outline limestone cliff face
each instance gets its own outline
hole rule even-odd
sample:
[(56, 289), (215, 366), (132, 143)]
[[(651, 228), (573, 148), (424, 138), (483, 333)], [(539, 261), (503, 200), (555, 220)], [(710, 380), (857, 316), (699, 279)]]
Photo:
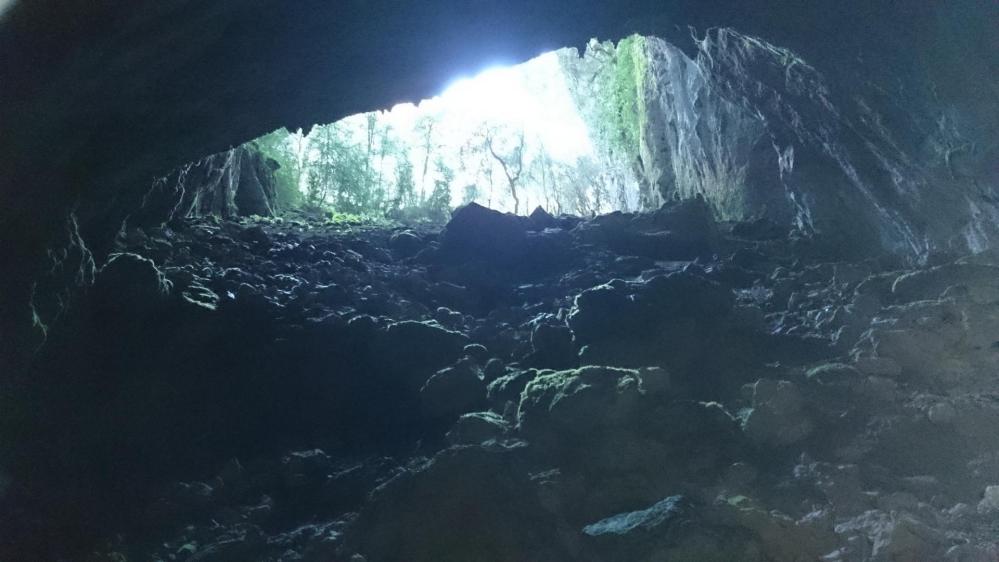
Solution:
[(783, 222), (789, 222), (794, 214), (785, 212), (784, 196), (779, 192), (777, 167), (771, 165), (772, 147), (766, 136), (765, 126), (757, 116), (722, 95), (714, 83), (714, 77), (701, 61), (687, 56), (680, 49), (661, 39), (649, 37), (644, 43), (649, 64), (643, 91), (645, 108), (640, 150), (646, 182), (653, 187), (660, 201), (676, 198), (685, 199), (703, 195), (721, 219), (741, 219), (764, 212)]
[[(973, 108), (933, 100), (934, 83), (903, 77), (897, 68), (876, 75), (858, 65), (856, 71), (865, 77), (833, 81), (795, 52), (730, 29), (716, 29), (695, 40), (691, 55), (663, 39), (648, 37), (642, 44), (648, 64), (639, 93), (641, 97), (639, 148), (633, 172), (645, 205), (656, 206), (667, 200), (703, 196), (721, 219), (742, 220), (763, 217), (810, 235), (817, 234), (844, 251), (866, 253), (886, 252), (913, 261), (924, 261), (937, 253), (976, 253), (992, 247), (999, 232), (999, 185), (994, 167), (998, 138), (969, 123)], [(608, 50), (608, 44), (593, 44), (578, 65), (615, 64), (614, 57), (600, 56)]]

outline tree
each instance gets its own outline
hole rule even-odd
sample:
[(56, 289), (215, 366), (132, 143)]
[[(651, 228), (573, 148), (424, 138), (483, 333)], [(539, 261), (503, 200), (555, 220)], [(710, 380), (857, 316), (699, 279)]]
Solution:
[(488, 127), (486, 123), (481, 123), (465, 143), (460, 152), (462, 165), (471, 170), (476, 179), (474, 189), (470, 191), (466, 188), (466, 195), (475, 195), (471, 200), (481, 200), (482, 190), (478, 185), (480, 177), (488, 187), (485, 205), (491, 208), (494, 190), (494, 177), (493, 173), (494, 161), (486, 148), (485, 140), (488, 135)]
[[(598, 156), (569, 163), (556, 160), (541, 141), (514, 125), (492, 121), (480, 122), (467, 139), (452, 146), (433, 103), (422, 108), (407, 106), (403, 121), (379, 112), (353, 116), (332, 125), (317, 126), (309, 136), (276, 133), (260, 140), (260, 147), (278, 164), (277, 173), (289, 193), (305, 192), (307, 205), (327, 206), (343, 212), (370, 215), (392, 213), (399, 218), (441, 218), (449, 207), (453, 196), (465, 203), (477, 201), (522, 213), (539, 204), (553, 212), (595, 213), (612, 208), (631, 209), (636, 208), (635, 183), (646, 177), (642, 159), (646, 122), (644, 99), (648, 72), (647, 47), (642, 37), (634, 36), (615, 44), (591, 42), (584, 57), (568, 52), (560, 53), (561, 66), (576, 104), (593, 136)], [(412, 114), (411, 128), (398, 137), (389, 123), (406, 122)], [(639, 183), (642, 202), (650, 201)]]
[(415, 127), (421, 141), (421, 148), (423, 151), (423, 161), (420, 182), (419, 201), (423, 202), (425, 198), (426, 181), (430, 162), (432, 154), (435, 148), (434, 141), (434, 132), (437, 121), (436, 117), (430, 114), (421, 116), (417, 122)]
[[(374, 143), (377, 129), (377, 118), (378, 114), (374, 112), (370, 112), (366, 114), (366, 144), (365, 167), (365, 180), (370, 181), (372, 178), (371, 169), (371, 165), (373, 158)], [(371, 184), (364, 185), (366, 190), (371, 190)]]
[(310, 207), (317, 208), (327, 205), (329, 201), (330, 192), (334, 184), (337, 148), (339, 143), (335, 129), (332, 125), (327, 127), (315, 127), (309, 135), (310, 141), (310, 149), (305, 162), (306, 185), (307, 189), (306, 193), (307, 203)]
[(300, 130), (293, 134), (283, 128), (258, 138), (253, 142), (265, 157), (272, 160), (276, 163), (275, 175), (278, 204), (286, 208), (295, 206), (301, 203), (302, 196), (301, 189), (303, 166), (303, 156), (307, 143)]
[(368, 214), (374, 210), (370, 165), (364, 147), (354, 143), (346, 126), (339, 123), (315, 127), (310, 135), (311, 145), (307, 162), (307, 192), (309, 204), (315, 207), (330, 205), (337, 211), (358, 214)]
[(410, 207), (415, 206), (416, 202), (415, 187), (413, 173), (413, 166), (409, 158), (407, 153), (403, 152), (397, 161), (396, 174), (396, 197), (392, 203), (393, 210), (398, 210)]
[(477, 201), (481, 196), (481, 192), (479, 188), (476, 184), (472, 183), (464, 186), (462, 194), (462, 205), (466, 205), (473, 202)]
[(544, 144), (539, 139), (537, 143), (538, 147), (537, 156), (530, 161), (530, 175), (536, 183), (540, 183), (540, 192), (544, 202), (544, 208), (550, 212), (562, 213), (562, 204), (555, 172), (555, 163), (551, 156), (545, 148)]
[(429, 198), (426, 200), (424, 205), (427, 218), (435, 222), (445, 222), (450, 214), (451, 206), (451, 185), (455, 176), (453, 169), (446, 165), (442, 157), (438, 156), (435, 161), (435, 170), (438, 176), (434, 183), (434, 188)]
[[(384, 180), (386, 164), (386, 159), (391, 155), (399, 152), (399, 143), (392, 133), (392, 129), (391, 125), (386, 124), (381, 127), (377, 133), (379, 147), (378, 154), (378, 161), (376, 179), (376, 187), (382, 201), (382, 208), (388, 201), (387, 190), (384, 184)], [(385, 207), (380, 210), (385, 211)]]
[(489, 153), (500, 166), (507, 181), (510, 194), (514, 201), (514, 213), (519, 215), (520, 201), (517, 190), (524, 168), (524, 151), (525, 135), (522, 130), (514, 135), (515, 142), (505, 150), (501, 148), (497, 151), (497, 146), (502, 143), (498, 129), (489, 127), (486, 129), (485, 146)]
[[(574, 51), (559, 52), (559, 61), (566, 77), (569, 90), (590, 130), (600, 158), (600, 166), (611, 175), (605, 174), (605, 179), (620, 186), (638, 183), (640, 207), (656, 207), (660, 194), (654, 193), (646, 174), (646, 165), (642, 158), (642, 148), (646, 134), (646, 84), (649, 76), (647, 43), (644, 37), (633, 35), (617, 43), (590, 41), (582, 58)], [(624, 209), (629, 201), (625, 195), (617, 198)]]

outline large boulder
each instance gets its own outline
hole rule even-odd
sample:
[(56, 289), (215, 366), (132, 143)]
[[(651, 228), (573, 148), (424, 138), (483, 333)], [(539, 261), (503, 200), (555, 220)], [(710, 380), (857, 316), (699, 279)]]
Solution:
[(383, 332), (379, 333), (378, 345), (379, 359), (391, 372), (400, 373), (406, 385), (414, 390), (419, 390), (433, 373), (455, 362), (460, 356), (470, 339), (462, 333), (448, 330), (435, 323), (430, 322), (402, 321), (388, 325)]
[(578, 559), (578, 553), (572, 552), (559, 538), (558, 521), (540, 502), (536, 484), (530, 479), (522, 458), (522, 450), (499, 447), (458, 447), (442, 451), (424, 466), (408, 471), (375, 490), (346, 538), (348, 553), (360, 552), (368, 562), (394, 562), (400, 560), (415, 562), (541, 562)]
[(576, 226), (575, 232), (582, 241), (607, 247), (618, 255), (637, 256), (661, 260), (692, 260), (698, 257), (711, 255), (716, 244), (717, 230), (711, 211), (703, 199), (695, 199), (667, 203), (653, 213), (628, 213), (616, 212), (600, 216)]
[(897, 562), (913, 560), (942, 560), (947, 539), (942, 532), (931, 527), (910, 513), (892, 511), (870, 510), (836, 526), (837, 532), (846, 537), (857, 537), (853, 540), (843, 541), (850, 545), (845, 551), (854, 557), (846, 559), (860, 559), (878, 562)]
[(580, 346), (580, 363), (611, 365), (632, 368), (649, 365), (658, 365), (669, 369), (678, 377), (687, 380), (699, 399), (720, 399), (717, 390), (722, 386), (713, 378), (738, 366), (743, 370), (759, 353), (760, 346), (755, 344), (764, 334), (755, 334), (733, 322), (725, 322), (732, 312), (734, 300), (731, 290), (693, 271), (679, 271), (641, 281), (614, 280), (582, 292), (576, 297), (567, 322), (574, 333), (576, 344)]
[(431, 418), (454, 417), (483, 405), (486, 397), (486, 387), (481, 370), (472, 361), (465, 359), (450, 367), (440, 370), (428, 379), (420, 391), (423, 414)]
[(509, 263), (521, 256), (524, 252), (528, 225), (527, 218), (511, 214), (505, 214), (482, 206), (476, 203), (471, 203), (456, 210), (443, 231), (439, 257), (446, 262), (479, 261)]
[(659, 329), (682, 319), (695, 319), (701, 323), (715, 322), (730, 312), (734, 303), (734, 298), (728, 289), (695, 273), (683, 271), (664, 275), (658, 275), (644, 282), (630, 283), (618, 280), (586, 290), (577, 296), (569, 316), (569, 324), (582, 344), (587, 344), (602, 339), (650, 335), (653, 329)]
[(793, 562), (818, 559), (835, 545), (831, 530), (817, 525), (811, 521), (798, 522), (776, 511), (769, 511), (755, 505), (753, 501), (743, 496), (719, 497), (713, 505), (699, 505), (689, 497), (670, 496), (645, 509), (616, 514), (583, 527), (586, 545), (596, 549), (602, 560), (632, 560), (641, 562), (738, 561), (743, 562), (768, 561)]
[(641, 329), (637, 308), (629, 297), (628, 285), (622, 280), (614, 280), (585, 290), (575, 297), (573, 307), (568, 318), (570, 327), (579, 341), (584, 345), (602, 339), (630, 336)]
[(705, 520), (689, 499), (682, 496), (670, 496), (645, 509), (616, 514), (583, 527), (582, 532), (587, 538), (586, 543), (596, 549), (600, 560), (626, 560), (638, 562), (684, 562), (696, 560), (700, 562), (719, 562), (737, 560), (744, 562), (758, 562), (764, 560), (750, 533), (745, 530), (713, 524)]
[(405, 258), (411, 257), (415, 255), (426, 246), (426, 242), (410, 229), (394, 233), (389, 239), (388, 244), (389, 248), (399, 256)]
[(746, 411), (743, 418), (743, 428), (749, 438), (757, 444), (767, 446), (785, 446), (801, 441), (811, 433), (814, 427), (813, 423), (804, 410), (806, 403), (797, 387), (789, 381), (778, 381), (767, 379), (761, 379), (752, 386), (752, 408)]
[(489, 441), (503, 439), (511, 429), (510, 425), (503, 417), (489, 411), (469, 413), (462, 415), (446, 435), (448, 442), (454, 445), (478, 445)]
[(596, 428), (626, 424), (641, 413), (639, 403), (646, 393), (644, 386), (646, 378), (652, 379), (657, 386), (666, 375), (661, 369), (651, 369), (641, 373), (636, 370), (605, 367), (587, 366), (576, 370), (562, 371), (540, 376), (528, 383), (522, 394), (518, 414), (518, 426), (528, 436), (554, 431), (560, 433), (576, 435), (589, 433)]
[(586, 493), (570, 494), (565, 500), (571, 512), (583, 516), (594, 516), (660, 497), (678, 480), (711, 481), (745, 449), (735, 419), (718, 404), (670, 400), (670, 381), (667, 373), (658, 367), (637, 370), (589, 366), (574, 370), (541, 374), (528, 383), (523, 392), (517, 414), (519, 433), (541, 457), (581, 480)]
[(899, 302), (906, 303), (921, 300), (937, 299), (950, 287), (963, 287), (969, 299), (978, 304), (985, 304), (999, 301), (999, 267), (969, 263), (955, 263), (923, 270), (914, 271), (898, 277), (892, 285), (892, 296)]
[(531, 334), (531, 344), (533, 351), (526, 360), (529, 364), (541, 367), (557, 369), (565, 369), (575, 367), (578, 363), (577, 350), (573, 341), (572, 332), (563, 324), (541, 322), (536, 325)]
[(172, 284), (158, 268), (153, 261), (134, 253), (121, 253), (112, 255), (106, 264), (102, 267), (95, 280), (94, 293), (98, 306), (105, 310), (136, 313), (146, 310), (164, 300), (171, 292)]
[(557, 227), (559, 223), (557, 219), (549, 213), (543, 208), (543, 207), (539, 206), (529, 215), (530, 223), (530, 227), (534, 230), (540, 231), (549, 228), (553, 228)]

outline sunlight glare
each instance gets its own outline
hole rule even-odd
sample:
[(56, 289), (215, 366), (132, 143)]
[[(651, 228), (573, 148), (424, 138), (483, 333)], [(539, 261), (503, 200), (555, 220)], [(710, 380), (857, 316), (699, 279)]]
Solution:
[(423, 103), (435, 106), (457, 135), (467, 135), (471, 126), (484, 121), (523, 130), (528, 137), (538, 139), (553, 157), (564, 162), (572, 162), (582, 156), (591, 155), (593, 151), (585, 123), (578, 114), (556, 56), (552, 51), (516, 67), (497, 67), (486, 70), (474, 77), (457, 80), (438, 97)]

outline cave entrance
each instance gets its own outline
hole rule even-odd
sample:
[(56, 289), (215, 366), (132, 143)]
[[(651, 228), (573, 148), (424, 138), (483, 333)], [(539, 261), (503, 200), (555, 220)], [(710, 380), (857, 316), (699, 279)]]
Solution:
[(584, 55), (570, 48), (545, 53), (519, 65), (489, 68), (476, 75), (456, 80), (434, 98), (350, 116), (334, 123), (314, 126), (309, 131), (280, 129), (243, 145), (263, 155), (272, 171), (276, 194), (285, 207), (296, 207), (343, 217), (384, 217), (404, 221), (445, 222), (454, 207), (473, 202), (502, 211), (527, 214), (539, 206), (552, 214), (590, 215), (617, 210), (634, 210), (639, 207), (637, 182), (632, 163), (639, 150), (640, 104), (643, 38), (635, 36), (617, 43), (591, 41)]

